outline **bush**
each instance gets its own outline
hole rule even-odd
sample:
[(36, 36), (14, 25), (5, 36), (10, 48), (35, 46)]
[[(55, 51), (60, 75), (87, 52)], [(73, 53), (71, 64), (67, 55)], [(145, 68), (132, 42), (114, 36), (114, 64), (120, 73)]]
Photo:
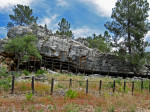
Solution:
[(7, 77), (8, 76), (7, 72), (7, 68), (5, 66), (1, 66), (3, 67), (0, 67), (0, 78), (2, 76)]
[(29, 101), (33, 100), (32, 99), (33, 94), (31, 92), (30, 94), (26, 94), (26, 99)]
[(69, 89), (66, 93), (66, 97), (73, 99), (71, 98), (75, 98), (79, 95), (78, 94), (77, 92), (72, 90), (73, 89)]
[(47, 71), (43, 70), (37, 70), (36, 74), (36, 78), (37, 77), (45, 73), (47, 73)]
[(25, 74), (25, 76), (27, 76), (29, 75), (29, 71), (25, 70), (24, 70), (21, 72)]
[(9, 79), (0, 79), (0, 90), (1, 88), (5, 90), (3, 91), (8, 91), (10, 89), (11, 85), (11, 79), (7, 78)]

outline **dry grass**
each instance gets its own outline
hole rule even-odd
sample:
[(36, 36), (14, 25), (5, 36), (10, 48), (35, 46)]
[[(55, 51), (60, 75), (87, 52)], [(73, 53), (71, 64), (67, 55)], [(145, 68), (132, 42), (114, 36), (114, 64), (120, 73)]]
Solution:
[[(73, 110), (77, 109), (75, 108), (76, 106), (79, 107), (77, 111), (87, 110), (88, 112), (94, 111), (99, 108), (103, 111), (111, 111), (115, 110), (115, 112), (135, 112), (142, 109), (144, 110), (140, 112), (143, 112), (150, 111), (150, 94), (146, 91), (143, 92), (145, 93), (134, 93), (133, 97), (131, 94), (123, 94), (117, 93), (117, 92), (112, 95), (105, 93), (101, 94), (101, 96), (97, 96), (87, 95), (83, 92), (80, 92), (78, 96), (79, 97), (77, 97), (73, 99), (66, 99), (65, 97), (61, 97), (57, 96), (58, 97), (48, 96), (33, 96), (33, 100), (29, 101), (26, 99), (25, 95), (11, 95), (0, 97), (0, 109), (2, 112), (9, 111), (11, 108), (12, 110), (13, 111), (22, 111), (24, 105), (24, 111), (29, 111), (34, 110), (39, 111), (39, 110), (47, 111), (47, 112), (51, 109), (57, 111), (64, 111), (64, 112), (72, 109)], [(34, 107), (34, 108), (32, 107), (33, 105)], [(49, 107), (50, 105), (51, 107), (51, 108)]]
[[(113, 80), (113, 79), (107, 77), (105, 78), (90, 78), (89, 81), (97, 81), (95, 82), (89, 82), (89, 92), (87, 95), (85, 92), (85, 84), (86, 86), (85, 80), (83, 76), (78, 76), (62, 74), (47, 74), (49, 79), (53, 78), (52, 77), (56, 80), (54, 84), (54, 94), (50, 96), (50, 91), (51, 87), (50, 85), (51, 81), (45, 82), (35, 82), (35, 94), (32, 99), (33, 100), (27, 100), (26, 96), (26, 93), (32, 92), (31, 91), (31, 80), (28, 80), (24, 82), (16, 82), (15, 85), (15, 93), (16, 94), (12, 95), (7, 92), (0, 92), (0, 112), (11, 111), (19, 111), (28, 112), (26, 111), (32, 112), (36, 111), (37, 112), (61, 112), (59, 111), (66, 112), (86, 112), (84, 111), (91, 112), (149, 112), (150, 110), (150, 94), (148, 91), (148, 83), (145, 82), (144, 85), (145, 86), (143, 92), (140, 91), (140, 82), (136, 82), (135, 84), (135, 88), (133, 96), (131, 93), (132, 83), (127, 83), (126, 93), (123, 92), (123, 80), (117, 79), (116, 80), (116, 89), (115, 93), (112, 92)], [(77, 92), (77, 97), (73, 98), (68, 98), (63, 95), (68, 90), (69, 84), (69, 80), (70, 78), (73, 80), (78, 80), (72, 82), (72, 90)], [(102, 80), (102, 89), (100, 93), (99, 92), (99, 81)], [(68, 81), (59, 81), (61, 80), (65, 80), (63, 79), (68, 80)], [(19, 93), (25, 93), (25, 94), (17, 94)]]

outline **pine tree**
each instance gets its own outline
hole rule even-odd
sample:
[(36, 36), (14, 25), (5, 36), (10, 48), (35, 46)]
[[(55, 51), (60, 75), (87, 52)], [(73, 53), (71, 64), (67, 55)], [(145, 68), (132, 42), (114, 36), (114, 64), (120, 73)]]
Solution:
[(64, 18), (62, 18), (61, 22), (58, 23), (59, 27), (57, 31), (56, 30), (56, 34), (63, 35), (65, 35), (72, 38), (74, 37), (72, 31), (70, 29), (70, 23)]
[[(147, 18), (148, 18), (148, 11), (150, 10), (149, 5), (150, 4), (146, 1), (148, 0), (117, 0), (115, 7), (115, 8), (112, 9), (112, 13), (111, 18), (114, 20), (106, 23), (105, 26), (108, 30), (114, 34), (114, 37), (115, 47), (119, 47), (119, 50), (122, 49), (127, 53), (127, 56), (126, 56), (132, 67), (133, 68), (135, 73), (137, 71), (134, 69), (138, 68), (138, 70), (143, 63), (143, 60), (142, 60), (144, 56), (145, 48), (148, 44), (148, 43), (144, 41), (144, 38), (147, 33), (149, 30), (149, 24), (150, 24)], [(125, 39), (124, 40), (123, 42), (118, 44), (118, 40), (121, 38)], [(133, 58), (134, 56), (135, 58)], [(134, 61), (132, 60), (134, 59)]]
[(15, 25), (22, 25), (20, 26), (28, 25), (32, 23), (36, 23), (36, 22), (38, 18), (39, 17), (34, 17), (33, 14), (32, 9), (30, 9), (30, 7), (25, 5), (25, 6), (19, 4), (18, 3), (16, 7), (15, 5), (13, 10), (14, 14), (15, 15), (9, 14), (9, 16), (12, 21), (11, 23)]
[(148, 15), (149, 7), (149, 3), (146, 1), (148, 0), (118, 0), (116, 3), (116, 5), (114, 9), (113, 7), (111, 18), (114, 20), (111, 22), (107, 22), (105, 25), (108, 30), (113, 33), (116, 41), (121, 38), (123, 37), (124, 39), (125, 46), (127, 47), (126, 51), (130, 54), (133, 52), (137, 52), (141, 53), (144, 52), (145, 46), (144, 37), (147, 33), (149, 29), (149, 23), (147, 19)]

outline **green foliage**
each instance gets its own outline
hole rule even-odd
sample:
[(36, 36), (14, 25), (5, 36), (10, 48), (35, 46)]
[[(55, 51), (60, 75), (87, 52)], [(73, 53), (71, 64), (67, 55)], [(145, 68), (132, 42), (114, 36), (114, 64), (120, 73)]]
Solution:
[(64, 88), (63, 85), (57, 85), (58, 88)]
[(114, 83), (113, 82), (109, 82), (105, 84), (101, 87), (108, 89), (106, 88), (110, 88), (109, 89), (114, 87)]
[(41, 69), (37, 70), (35, 77), (36, 76), (37, 77), (45, 73), (47, 73), (47, 71), (43, 70), (39, 70)]
[(66, 93), (66, 97), (67, 97), (72, 99), (77, 97), (78, 95), (78, 93), (77, 92), (72, 90), (73, 89), (69, 89)]
[(108, 112), (115, 112), (115, 108), (116, 107), (112, 106), (108, 109)]
[(146, 63), (146, 59), (144, 58), (148, 58), (150, 57), (145, 57), (144, 55), (145, 53), (142, 55), (138, 53), (135, 52), (131, 54), (124, 53), (122, 54), (123, 53), (118, 53), (118, 57), (117, 55), (118, 59), (121, 59), (119, 60), (123, 61), (128, 63), (128, 68), (136, 74), (140, 74), (140, 71), (145, 63)]
[(26, 95), (26, 99), (29, 101), (31, 101), (33, 97), (33, 94), (31, 93), (27, 94)]
[(100, 107), (99, 107), (95, 109), (95, 112), (102, 112), (102, 108)]
[(41, 69), (37, 70), (36, 74), (40, 74), (47, 73), (47, 71), (43, 70), (39, 70)]
[(118, 78), (114, 81), (117, 83), (121, 86), (121, 78)]
[(0, 79), (0, 89), (4, 89), (4, 91), (8, 91), (10, 89), (11, 85), (11, 79), (9, 78), (5, 79)]
[(62, 18), (61, 22), (58, 23), (59, 27), (57, 31), (56, 30), (56, 34), (63, 35), (65, 35), (72, 38), (74, 37), (72, 31), (68, 29), (70, 29), (70, 23), (64, 18)]
[(136, 74), (137, 74), (145, 63), (145, 61), (144, 57), (141, 57), (141, 55), (137, 53), (134, 53), (130, 55), (127, 55), (127, 58), (131, 66), (131, 70)]
[(6, 77), (8, 76), (7, 69), (6, 67), (2, 65), (0, 68), (0, 77), (3, 77), (1, 76)]
[(37, 49), (36, 44), (35, 46), (35, 41), (37, 41), (37, 38), (35, 36), (31, 35), (27, 35), (23, 37), (17, 37), (13, 39), (9, 40), (7, 44), (5, 44), (4, 49), (5, 52), (11, 53), (15, 54), (15, 57), (18, 61), (17, 65), (17, 69), (19, 69), (19, 64), (20, 66), (21, 61), (25, 60), (26, 61), (32, 56), (34, 56), (36, 58), (41, 59), (41, 56)]
[(29, 75), (29, 71), (25, 70), (24, 70), (21, 72), (25, 74), (25, 76), (27, 76)]
[(79, 86), (83, 86), (83, 81), (79, 81), (78, 84), (79, 82)]
[(15, 25), (19, 25), (23, 26), (24, 25), (28, 25), (32, 23), (36, 23), (36, 22), (38, 18), (39, 17), (34, 17), (33, 14), (32, 9), (30, 9), (30, 7), (25, 5), (25, 6), (18, 4), (16, 5), (18, 6), (14, 6), (13, 13), (14, 11), (14, 15), (10, 14), (9, 15), (9, 16), (12, 21), (13, 22), (9, 22), (7, 26), (10, 27), (11, 25), (11, 27)]
[(14, 27), (14, 24), (12, 22), (8, 22), (6, 29), (8, 30)]
[[(149, 5), (149, 3), (145, 0), (118, 0), (116, 3), (115, 7), (113, 8), (111, 17), (113, 20), (109, 22), (106, 23), (105, 26), (108, 30), (114, 34), (114, 42), (113, 46), (119, 48), (119, 53), (120, 51), (123, 58), (124, 56), (125, 60), (128, 60), (130, 64), (132, 69), (134, 73), (139, 72), (136, 70), (139, 70), (143, 64), (143, 62), (142, 58), (144, 58), (144, 55), (145, 49), (148, 45), (148, 42), (144, 41), (144, 38), (147, 33), (149, 30), (149, 26), (150, 24), (148, 20), (148, 15), (149, 17), (148, 11), (150, 10)], [(120, 39), (123, 38), (123, 41), (119, 43), (118, 42), (119, 38)]]
[(97, 36), (96, 34), (93, 34), (93, 36), (86, 37), (88, 38), (86, 39), (89, 43), (90, 44), (89, 47), (92, 48), (97, 48), (99, 51), (104, 52), (109, 52), (110, 50), (110, 46), (109, 42), (107, 38), (104, 38), (106, 37), (101, 35), (101, 34)]

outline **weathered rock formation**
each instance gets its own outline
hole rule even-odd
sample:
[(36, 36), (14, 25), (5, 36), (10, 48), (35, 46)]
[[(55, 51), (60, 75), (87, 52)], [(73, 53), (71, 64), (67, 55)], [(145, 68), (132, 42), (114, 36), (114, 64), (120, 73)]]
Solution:
[[(17, 36), (23, 36), (27, 34), (35, 34), (38, 39), (37, 47), (39, 51), (43, 56), (60, 59), (60, 61), (65, 62), (70, 62), (75, 65), (77, 65), (78, 69), (83, 70), (89, 71), (103, 72), (111, 73), (122, 72), (120, 73), (126, 72), (130, 72), (130, 69), (128, 68), (128, 64), (120, 61), (117, 59), (116, 59), (115, 55), (107, 53), (101, 53), (94, 49), (88, 48), (88, 43), (85, 42), (84, 39), (79, 39), (76, 41), (69, 38), (64, 37), (66, 36), (61, 36), (53, 35), (51, 31), (41, 26), (37, 26), (36, 24), (31, 24), (33, 25), (25, 26), (17, 26), (13, 28), (8, 31), (8, 38), (14, 38)], [(0, 52), (3, 52), (2, 45), (3, 47), (4, 40), (0, 40)]]

